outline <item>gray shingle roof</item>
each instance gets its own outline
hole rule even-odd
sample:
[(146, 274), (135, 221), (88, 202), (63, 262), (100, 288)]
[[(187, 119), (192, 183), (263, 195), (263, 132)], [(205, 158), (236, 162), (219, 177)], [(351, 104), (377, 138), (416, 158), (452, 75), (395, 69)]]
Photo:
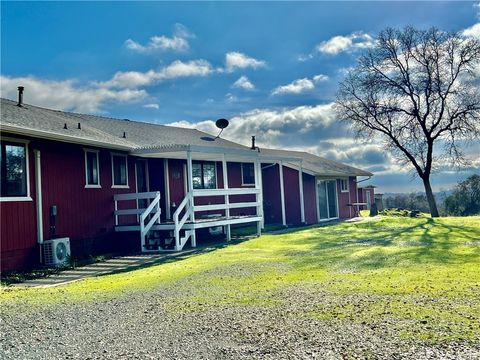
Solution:
[(316, 175), (333, 176), (372, 176), (373, 174), (369, 172), (341, 163), (323, 158), (319, 156), (304, 152), (287, 150), (267, 149), (261, 149), (261, 153), (268, 155), (272, 155), (302, 158), (302, 167)]
[[(8, 99), (1, 99), (0, 108), (0, 123), (3, 130), (10, 128), (29, 130), (41, 134), (47, 139), (49, 135), (53, 136), (64, 137), (65, 141), (74, 140), (78, 142), (94, 142), (101, 146), (109, 148), (121, 148), (130, 151), (155, 148), (162, 149), (190, 145), (200, 145), (212, 147), (248, 150), (248, 147), (220, 138), (213, 140), (213, 136), (195, 129), (182, 128), (121, 119), (59, 111), (48, 109), (26, 104), (19, 108), (16, 102)], [(353, 167), (304, 152), (268, 149), (261, 149), (261, 153), (266, 155), (281, 156), (288, 158), (302, 158), (304, 168), (318, 175), (344, 176), (348, 175), (365, 176), (371, 176), (371, 173)], [(78, 123), (82, 125), (78, 130)], [(122, 138), (125, 131), (126, 138)], [(63, 128), (67, 123), (67, 129)]]
[[(248, 147), (220, 138), (211, 141), (214, 137), (199, 130), (175, 127), (128, 120), (115, 119), (106, 117), (58, 111), (26, 104), (22, 107), (18, 107), (15, 101), (1, 99), (1, 125), (13, 126), (45, 132), (54, 135), (75, 137), (79, 140), (102, 142), (107, 147), (123, 146), (132, 150), (145, 148), (168, 147), (178, 145), (200, 145), (212, 147), (233, 148), (247, 150)], [(76, 127), (81, 123), (81, 131)], [(67, 130), (64, 129), (64, 124), (67, 124)], [(126, 138), (122, 138), (125, 131)]]

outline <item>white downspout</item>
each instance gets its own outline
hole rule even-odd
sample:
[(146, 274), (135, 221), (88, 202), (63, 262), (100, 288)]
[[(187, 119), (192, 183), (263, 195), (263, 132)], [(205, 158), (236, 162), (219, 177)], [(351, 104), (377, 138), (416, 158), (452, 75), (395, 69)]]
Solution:
[(36, 196), (36, 209), (37, 231), (37, 242), (40, 246), (40, 253), (39, 255), (40, 259), (40, 263), (42, 263), (42, 245), (44, 241), (43, 232), (43, 223), (42, 200), (42, 196), (41, 173), (41, 155), (40, 151), (35, 149), (34, 151), (35, 165), (35, 174)]

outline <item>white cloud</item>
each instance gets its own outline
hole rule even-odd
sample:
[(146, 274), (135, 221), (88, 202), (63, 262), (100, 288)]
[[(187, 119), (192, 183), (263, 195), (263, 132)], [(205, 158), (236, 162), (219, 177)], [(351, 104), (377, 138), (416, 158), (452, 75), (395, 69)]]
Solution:
[(158, 76), (160, 80), (168, 79), (172, 79), (180, 77), (202, 76), (206, 76), (210, 74), (212, 70), (210, 63), (205, 60), (192, 60), (185, 63), (179, 60), (176, 60), (166, 67), (162, 69), (158, 72)]
[(232, 72), (237, 69), (251, 68), (255, 69), (257, 68), (266, 66), (265, 61), (255, 59), (244, 54), (239, 52), (228, 52), (225, 57), (225, 71)]
[[(278, 110), (268, 109), (255, 109), (245, 113), (240, 114), (230, 119), (230, 125), (224, 132), (223, 137), (239, 143), (249, 144), (251, 135), (256, 135), (259, 145), (265, 147), (272, 147), (289, 144), (289, 148), (301, 146), (303, 148), (312, 144), (317, 144), (319, 137), (317, 133), (321, 133), (321, 136), (332, 135), (332, 131), (336, 133), (340, 129), (335, 120), (335, 114), (333, 110), (333, 103), (314, 106), (303, 106), (292, 108), (287, 108)], [(214, 120), (207, 120), (197, 123), (193, 123), (186, 121), (180, 121), (169, 125), (200, 129), (208, 133), (215, 134), (217, 131)], [(303, 133), (303, 139), (299, 139), (298, 133)], [(345, 131), (339, 131), (340, 136), (344, 136)], [(313, 135), (311, 143), (306, 139)]]
[(108, 102), (112, 102), (123, 103), (136, 101), (144, 98), (148, 95), (145, 90), (129, 89), (115, 90), (98, 87), (97, 84), (89, 84), (84, 86), (78, 85), (76, 80), (70, 79), (60, 81), (36, 78), (32, 76), (22, 77), (16, 77), (0, 76), (1, 90), (1, 96), (7, 98), (16, 99), (17, 95), (17, 87), (21, 85), (25, 87), (25, 102), (31, 104), (59, 110), (66, 110), (91, 113), (99, 111), (102, 105)]
[(141, 44), (131, 39), (125, 40), (125, 45), (128, 49), (142, 53), (146, 53), (151, 52), (158, 50), (187, 51), (189, 48), (188, 38), (194, 37), (194, 35), (189, 32), (187, 28), (180, 24), (176, 24), (174, 32), (172, 38), (164, 35), (156, 35), (151, 37), (149, 42), (145, 45), (141, 45)]
[(467, 37), (474, 37), (480, 39), (480, 23), (477, 23), (472, 26), (462, 31), (462, 35), (466, 36)]
[(151, 103), (143, 105), (144, 108), (157, 109), (159, 109), (159, 104), (155, 103)]
[(321, 53), (329, 55), (334, 55), (338, 54), (342, 52), (346, 52), (351, 51), (355, 49), (361, 49), (370, 47), (374, 46), (374, 40), (372, 36), (366, 33), (360, 32), (356, 32), (346, 36), (339, 35), (333, 37), (326, 41), (324, 41), (317, 45), (316, 50)]
[(237, 88), (241, 88), (247, 90), (251, 90), (255, 89), (255, 87), (253, 83), (245, 76), (241, 76), (240, 78), (233, 83), (232, 87)]
[(314, 81), (317, 82), (327, 81), (330, 78), (326, 75), (322, 74), (317, 74), (319, 75), (315, 75), (313, 78)]
[(473, 7), (476, 12), (477, 17), (480, 21), (480, 0), (478, 3), (474, 3), (473, 6)]
[(298, 79), (289, 84), (281, 86), (279, 86), (272, 91), (272, 95), (284, 94), (288, 93), (293, 94), (297, 94), (312, 90), (315, 88), (313, 81), (307, 78), (302, 78), (304, 79)]
[(211, 65), (205, 60), (192, 60), (187, 62), (183, 62), (179, 60), (174, 61), (169, 65), (157, 71), (151, 70), (144, 72), (131, 71), (125, 72), (118, 72), (113, 76), (111, 80), (101, 83), (102, 86), (109, 88), (136, 88), (140, 86), (145, 86), (166, 80), (184, 77), (203, 76), (207, 76), (213, 71)]

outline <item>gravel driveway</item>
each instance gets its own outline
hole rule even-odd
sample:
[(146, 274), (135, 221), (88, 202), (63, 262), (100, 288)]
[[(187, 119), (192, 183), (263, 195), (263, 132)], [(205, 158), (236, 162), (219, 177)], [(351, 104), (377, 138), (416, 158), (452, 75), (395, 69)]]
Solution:
[[(56, 305), (29, 306), (20, 304), (2, 306), (1, 359), (416, 359), (480, 359), (480, 343), (450, 343), (443, 345), (429, 345), (401, 338), (394, 332), (388, 320), (368, 325), (342, 321), (322, 320), (309, 316), (309, 311), (319, 304), (338, 301), (334, 295), (323, 292), (319, 289), (307, 289), (297, 285), (267, 292), (264, 296), (276, 300), (269, 304), (226, 305), (219, 301), (215, 304), (194, 301), (186, 297), (197, 279), (193, 277), (178, 284), (161, 287), (140, 293), (125, 294), (114, 299), (74, 303), (63, 302)], [(355, 301), (363, 301), (357, 297)]]

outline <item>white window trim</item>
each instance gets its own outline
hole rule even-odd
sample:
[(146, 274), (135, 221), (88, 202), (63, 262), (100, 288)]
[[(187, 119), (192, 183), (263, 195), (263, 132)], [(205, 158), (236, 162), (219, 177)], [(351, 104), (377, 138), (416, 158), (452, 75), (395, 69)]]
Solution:
[[(350, 189), (349, 188), (349, 180), (348, 178), (346, 179), (339, 179), (340, 181), (340, 192), (343, 193), (348, 193)], [(342, 181), (345, 181), (347, 186), (345, 190), (342, 188)]]
[(254, 167), (254, 179), (255, 177), (255, 167), (254, 163), (242, 163), (244, 162), (240, 163), (241, 171), (241, 178), (242, 186), (255, 186), (255, 183), (244, 183), (243, 180), (243, 164), (252, 164)]
[(33, 201), (30, 191), (30, 180), (29, 157), (29, 140), (7, 137), (1, 137), (0, 139), (3, 143), (3, 141), (13, 142), (25, 145), (26, 163), (26, 177), (27, 195), (18, 197), (0, 197), (0, 202), (18, 202)]
[[(100, 188), (102, 187), (100, 181), (100, 171), (99, 154), (99, 150), (84, 148), (85, 166), (85, 188)], [(97, 170), (98, 184), (88, 184), (88, 180), (87, 161), (87, 152), (96, 153), (97, 159)]]
[[(111, 164), (112, 180), (112, 184), (111, 188), (125, 189), (129, 189), (129, 180), (128, 161), (128, 155), (121, 153), (117, 153), (111, 152)], [(125, 158), (126, 170), (126, 176), (127, 184), (125, 185), (115, 185), (114, 182), (114, 177), (113, 158), (115, 156), (120, 156)]]

